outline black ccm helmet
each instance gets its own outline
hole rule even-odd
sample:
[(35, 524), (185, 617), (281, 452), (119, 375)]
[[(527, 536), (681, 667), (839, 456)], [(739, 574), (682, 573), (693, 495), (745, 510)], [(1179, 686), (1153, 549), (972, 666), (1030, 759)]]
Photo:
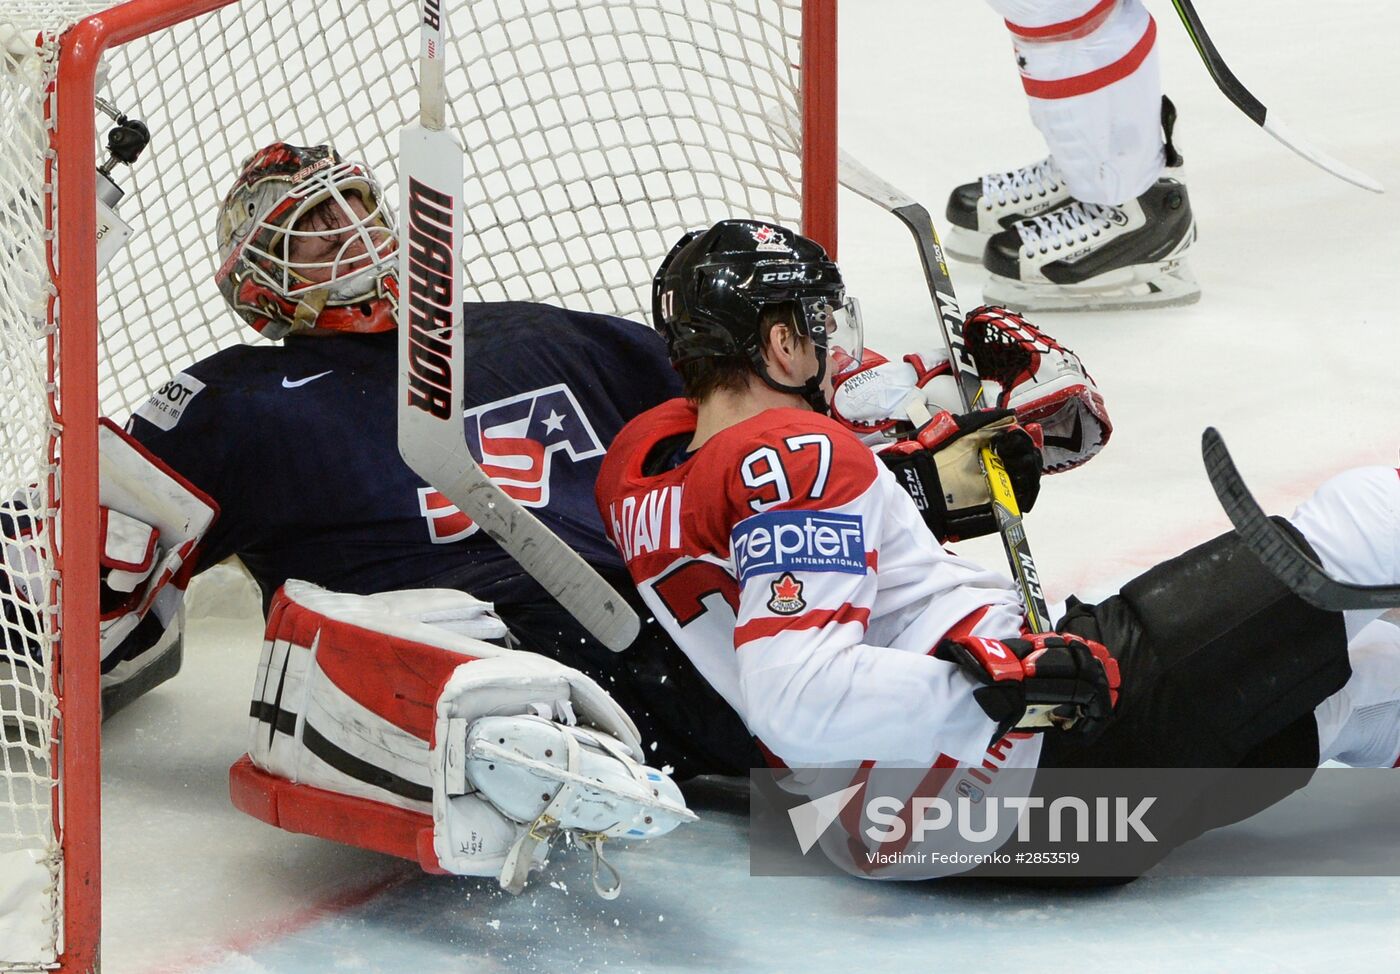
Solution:
[[(860, 359), (860, 318), (854, 301), (847, 299), (840, 271), (820, 245), (781, 226), (752, 220), (724, 220), (707, 229), (686, 233), (663, 262), (653, 284), (653, 322), (666, 340), (674, 366), (706, 357), (746, 359), (767, 385), (778, 390), (802, 395), (816, 411), (825, 413), (828, 407), (820, 387), (827, 368), (827, 352), (839, 343), (843, 354)], [(785, 386), (769, 376), (760, 349), (760, 320), (765, 309), (781, 305), (796, 306), (799, 334), (811, 339), (818, 349), (818, 372), (802, 386)]]

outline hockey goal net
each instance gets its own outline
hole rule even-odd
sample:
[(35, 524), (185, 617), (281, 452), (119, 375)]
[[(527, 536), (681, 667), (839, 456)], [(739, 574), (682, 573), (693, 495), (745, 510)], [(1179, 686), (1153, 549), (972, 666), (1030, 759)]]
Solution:
[[(98, 760), (99, 697), (96, 420), (100, 413), (120, 420), (185, 364), (253, 336), (224, 306), (214, 286), (213, 221), (222, 190), (247, 154), (276, 139), (307, 145), (328, 142), (371, 165), (393, 194), (397, 130), (415, 115), (419, 9), (409, 0), (139, 0), (119, 6), (76, 0), (10, 0), (0, 7), (0, 283), (0, 525), (4, 548), (0, 658), (0, 970), (96, 970), (100, 907)], [(645, 318), (653, 269), (682, 230), (740, 214), (782, 221), (830, 244), (835, 238), (835, 0), (474, 0), (449, 4), (448, 116), (467, 152), (465, 275), (469, 299), (531, 299)], [(95, 97), (150, 127), (151, 146), (132, 168), (112, 173), (128, 192), (117, 212), (131, 227), (130, 242), (101, 269), (96, 258), (95, 173), (111, 118), (95, 108)]]

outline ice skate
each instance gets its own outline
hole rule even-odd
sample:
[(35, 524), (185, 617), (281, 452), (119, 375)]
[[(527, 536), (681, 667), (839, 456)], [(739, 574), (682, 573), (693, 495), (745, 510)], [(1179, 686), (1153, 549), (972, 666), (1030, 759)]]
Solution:
[(1196, 238), (1196, 227), (1185, 185), (1175, 176), (1165, 176), (1137, 198), (1121, 206), (1106, 206), (1071, 200), (1044, 214), (1018, 223), (990, 238), (982, 258), (990, 276), (984, 291), (984, 301), (1024, 311), (1104, 310), (1185, 305), (1199, 300), (1200, 290), (1183, 257)]
[(981, 262), (987, 241), (995, 234), (1009, 228), (1018, 222), (1044, 213), (1068, 201), (1071, 197), (1051, 156), (1036, 163), (1013, 171), (986, 174), (978, 180), (957, 186), (949, 197), (946, 213), (949, 224), (948, 232), (942, 241), (946, 253), (953, 258), (969, 262)]

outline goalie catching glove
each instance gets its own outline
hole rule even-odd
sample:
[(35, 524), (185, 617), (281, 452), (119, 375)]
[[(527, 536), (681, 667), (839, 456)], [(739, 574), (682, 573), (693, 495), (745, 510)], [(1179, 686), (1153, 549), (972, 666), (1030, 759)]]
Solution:
[(1118, 664), (1102, 644), (1065, 633), (1048, 632), (1004, 640), (970, 636), (942, 640), (935, 649), (935, 657), (957, 664), (984, 685), (974, 691), (974, 698), (990, 718), (998, 724), (993, 743), (1012, 731), (1034, 732), (1048, 730), (1044, 723), (1022, 723), (1028, 706), (1050, 706), (1052, 726), (1091, 739), (1101, 732), (1117, 702), (1120, 679)]
[(919, 428), (911, 439), (899, 441), (877, 452), (879, 456), (913, 500), (930, 531), (940, 542), (965, 540), (998, 532), (998, 525), (980, 456), (981, 449), (989, 444), (1006, 469), (1020, 511), (1030, 511), (1038, 497), (1042, 462), (1036, 427), (1027, 428), (1017, 425), (1011, 410), (997, 409), (957, 416), (943, 411)]
[[(1021, 424), (1039, 423), (1045, 433), (1042, 447), (1045, 473), (1059, 473), (1084, 463), (1102, 449), (1112, 432), (1112, 425), (1097, 387), (1077, 356), (1018, 315), (1003, 308), (982, 307), (968, 313), (963, 331), (988, 395), (988, 402), (976, 404), (1013, 410)], [(868, 444), (876, 448), (905, 436), (929, 414), (962, 410), (956, 379), (945, 352), (907, 355), (899, 362), (891, 362), (868, 349), (859, 365), (838, 376), (832, 400), (832, 416), (858, 434)]]

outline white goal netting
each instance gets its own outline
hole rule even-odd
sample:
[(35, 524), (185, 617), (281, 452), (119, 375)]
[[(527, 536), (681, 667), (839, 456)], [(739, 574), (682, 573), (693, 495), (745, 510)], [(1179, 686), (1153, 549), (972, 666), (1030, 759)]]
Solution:
[[(802, 224), (801, 139), (772, 127), (801, 116), (802, 0), (449, 0), (448, 120), (467, 150), (465, 275), (469, 300), (528, 299), (646, 318), (653, 270), (682, 230), (738, 214)], [(150, 127), (151, 145), (132, 169), (117, 166), (113, 177), (128, 193), (118, 209), (133, 236), (99, 276), (99, 408), (119, 421), (171, 374), (217, 349), (257, 337), (225, 308), (214, 284), (213, 225), (222, 191), (245, 156), (274, 139), (307, 145), (326, 142), (373, 167), (396, 206), (396, 132), (417, 114), (418, 8), (400, 0), (253, 0), (237, 2), (108, 51), (98, 83), (99, 98)], [(51, 686), (61, 627), (61, 583), (51, 551), (61, 490), (62, 440), (58, 417), (65, 383), (90, 379), (61, 375), (54, 336), (64, 323), (54, 301), (55, 239), (63, 233), (52, 190), (64, 167), (87, 174), (90, 161), (56, 159), (52, 141), (58, 35), (104, 3), (2, 0), (0, 9), (0, 188), (0, 495), (4, 561), (0, 591), (0, 857), (22, 849), (50, 870), (37, 922), (58, 928), (61, 856), (54, 815), (59, 783), (48, 765), (63, 727)], [(39, 956), (12, 957), (0, 937), (0, 967), (46, 963), (58, 949), (55, 932)], [(139, 0), (153, 17), (191, 3)], [(94, 110), (100, 161), (110, 119)], [(0, 874), (0, 913), (6, 905), (6, 877)]]

